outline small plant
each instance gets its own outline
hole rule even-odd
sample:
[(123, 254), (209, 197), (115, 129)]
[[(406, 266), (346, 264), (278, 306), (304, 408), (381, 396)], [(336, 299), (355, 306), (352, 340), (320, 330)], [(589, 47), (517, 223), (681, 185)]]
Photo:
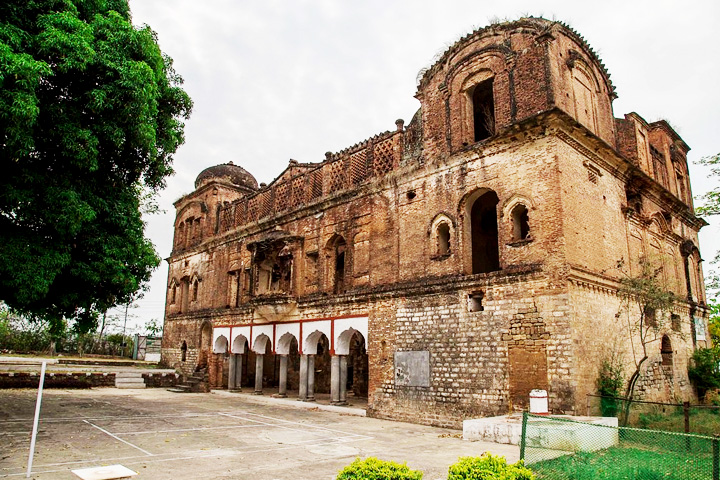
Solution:
[(600, 399), (601, 409), (601, 415), (604, 417), (614, 417), (617, 415), (618, 405), (616, 398), (604, 398), (607, 397), (619, 397), (623, 386), (623, 373), (622, 364), (615, 355), (609, 359), (603, 360), (598, 376), (597, 383), (598, 394), (603, 398)]
[(407, 465), (389, 461), (380, 460), (374, 457), (369, 457), (363, 460), (359, 458), (339, 472), (335, 480), (421, 480), (423, 476), (422, 472), (410, 469)]
[(514, 464), (508, 464), (505, 458), (501, 456), (495, 456), (489, 453), (485, 453), (480, 457), (460, 457), (457, 462), (449, 467), (448, 480), (535, 480), (535, 476), (532, 471), (525, 467), (522, 460)]

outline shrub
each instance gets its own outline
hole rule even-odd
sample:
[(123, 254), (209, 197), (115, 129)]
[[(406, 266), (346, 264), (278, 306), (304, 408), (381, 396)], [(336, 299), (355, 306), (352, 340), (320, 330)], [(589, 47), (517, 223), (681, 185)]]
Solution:
[(390, 461), (383, 461), (373, 457), (370, 457), (363, 460), (359, 458), (339, 472), (335, 480), (421, 480), (423, 475), (422, 472), (409, 469), (405, 464), (400, 464)]
[(535, 480), (535, 476), (528, 468), (524, 467), (523, 461), (521, 460), (514, 464), (508, 465), (504, 457), (500, 456), (495, 456), (489, 453), (485, 453), (480, 457), (460, 457), (457, 463), (451, 465), (449, 469), (448, 480)]
[(616, 417), (618, 409), (618, 401), (614, 398), (605, 398), (608, 397), (619, 397), (623, 384), (623, 372), (622, 365), (617, 356), (612, 356), (611, 358), (603, 360), (598, 376), (597, 383), (598, 392), (601, 397), (600, 401), (601, 409), (601, 415), (605, 417)]
[(701, 348), (694, 352), (688, 368), (688, 376), (697, 389), (699, 398), (703, 398), (708, 390), (720, 388), (720, 353), (714, 349)]

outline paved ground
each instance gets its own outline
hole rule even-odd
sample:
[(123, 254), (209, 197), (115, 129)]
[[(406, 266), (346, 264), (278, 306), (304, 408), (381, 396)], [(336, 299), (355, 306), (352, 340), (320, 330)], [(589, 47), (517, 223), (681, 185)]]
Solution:
[[(73, 479), (70, 469), (120, 464), (139, 472), (138, 479), (245, 479), (262, 480), (285, 479), (332, 479), (339, 470), (357, 457), (371, 456), (402, 462), (425, 472), (424, 480), (446, 479), (448, 466), (460, 456), (479, 455), (486, 451), (504, 455), (510, 462), (518, 459), (519, 449), (515, 446), (463, 441), (458, 431), (373, 419), (355, 415), (359, 410), (312, 406), (299, 402), (223, 392), (204, 394), (174, 394), (161, 389), (127, 390), (106, 388), (89, 390), (45, 390), (32, 479)], [(21, 478), (25, 476), (36, 390), (0, 390), (0, 477)]]

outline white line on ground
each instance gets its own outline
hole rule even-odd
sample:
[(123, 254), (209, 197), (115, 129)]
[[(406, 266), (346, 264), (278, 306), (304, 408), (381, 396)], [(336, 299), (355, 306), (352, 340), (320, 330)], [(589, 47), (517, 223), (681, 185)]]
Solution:
[(108, 435), (115, 439), (132, 447), (144, 453), (149, 456), (154, 456), (153, 454), (127, 441), (122, 439), (102, 428), (86, 420), (82, 420), (86, 423)]
[[(263, 418), (268, 419), (299, 426), (306, 428), (307, 427), (323, 430), (347, 436), (355, 436), (364, 437), (363, 435), (351, 433), (325, 427), (315, 425), (292, 421), (287, 420), (249, 412), (240, 412), (240, 414), (257, 416)], [(219, 415), (228, 416), (235, 418), (242, 418), (230, 414), (224, 413), (218, 413)], [(245, 420), (252, 421), (258, 421), (246, 418)], [(265, 424), (264, 422), (257, 422)]]
[[(215, 458), (249, 454), (259, 452), (267, 452), (269, 447), (265, 447), (252, 450), (238, 450), (231, 452), (218, 453), (206, 452), (195, 455), (193, 455), (191, 450), (189, 455), (164, 458), (157, 458), (164, 455), (153, 456), (152, 460), (145, 457), (133, 457), (111, 458), (100, 460), (93, 460), (41, 465), (35, 468), (41, 468), (59, 465), (99, 463), (109, 463), (122, 460), (137, 459), (146, 459), (132, 462), (123, 461), (123, 465), (138, 465), (164, 462), (205, 458)], [(274, 448), (272, 448), (273, 451), (286, 450), (302, 447), (313, 447), (337, 444), (338, 443), (347, 443), (361, 439), (354, 438), (352, 439), (336, 439), (328, 441), (313, 443), (300, 443)], [(66, 472), (68, 469), (55, 469), (57, 470), (33, 471), (33, 475), (49, 473)], [(10, 477), (26, 475), (26, 472), (14, 473), (4, 475), (4, 477)], [(367, 437), (367, 439), (372, 439), (372, 437)]]

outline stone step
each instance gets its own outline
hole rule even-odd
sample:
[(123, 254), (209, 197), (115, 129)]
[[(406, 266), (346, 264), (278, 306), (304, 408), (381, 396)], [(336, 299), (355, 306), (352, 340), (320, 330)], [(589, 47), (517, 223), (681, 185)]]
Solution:
[(121, 389), (142, 389), (146, 388), (146, 387), (145, 383), (123, 383), (117, 384), (116, 382), (116, 388)]
[(117, 378), (116, 376), (115, 381), (116, 384), (125, 383), (144, 383), (144, 379), (141, 377), (138, 378), (136, 377), (131, 378), (127, 377), (123, 377)]
[(142, 373), (140, 372), (116, 372), (115, 374), (115, 378), (142, 378)]
[(168, 388), (167, 391), (175, 393), (190, 393), (190, 387), (186, 385), (176, 385), (176, 386), (172, 388)]

